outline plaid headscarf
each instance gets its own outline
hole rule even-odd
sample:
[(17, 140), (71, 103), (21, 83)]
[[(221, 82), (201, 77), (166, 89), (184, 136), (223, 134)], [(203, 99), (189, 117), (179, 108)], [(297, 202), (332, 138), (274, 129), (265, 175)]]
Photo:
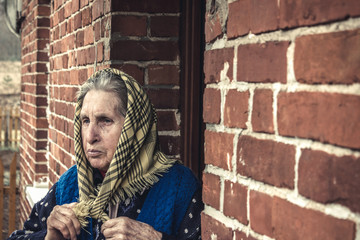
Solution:
[(77, 164), (79, 193), (80, 200), (75, 211), (83, 227), (88, 223), (83, 218), (90, 217), (105, 221), (109, 219), (108, 215), (104, 211), (106, 207), (109, 203), (114, 204), (125, 201), (125, 197), (131, 197), (156, 183), (159, 179), (158, 177), (169, 169), (177, 160), (167, 158), (163, 153), (159, 151), (156, 124), (157, 120), (154, 108), (151, 104), (147, 95), (141, 86), (130, 76), (116, 69), (108, 68), (95, 73), (89, 78), (91, 79), (106, 71), (111, 72), (121, 77), (126, 86), (128, 100), (125, 121), (117, 147), (100, 189), (95, 188), (93, 180), (93, 169), (86, 158), (82, 145), (80, 113), (82, 108), (81, 100), (77, 102), (74, 124), (75, 138), (75, 151)]

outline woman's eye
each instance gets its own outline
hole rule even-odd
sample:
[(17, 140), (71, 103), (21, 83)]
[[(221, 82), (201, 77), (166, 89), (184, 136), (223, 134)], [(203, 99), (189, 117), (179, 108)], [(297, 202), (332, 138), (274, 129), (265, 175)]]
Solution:
[(82, 122), (82, 124), (89, 124), (90, 122), (90, 120), (88, 119), (83, 119)]
[(103, 120), (102, 118), (100, 122), (102, 122), (106, 124), (111, 124), (113, 122), (112, 119), (107, 118), (103, 118)]

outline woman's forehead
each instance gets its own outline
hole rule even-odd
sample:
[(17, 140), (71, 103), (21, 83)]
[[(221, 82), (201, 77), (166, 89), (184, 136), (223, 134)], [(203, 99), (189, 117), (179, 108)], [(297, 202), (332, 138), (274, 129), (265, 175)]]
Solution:
[(110, 92), (99, 90), (90, 90), (85, 96), (80, 114), (82, 115), (87, 114), (94, 114), (96, 113), (98, 115), (102, 113), (113, 114), (117, 114), (118, 112), (117, 110), (119, 106), (119, 101), (118, 97), (115, 92)]

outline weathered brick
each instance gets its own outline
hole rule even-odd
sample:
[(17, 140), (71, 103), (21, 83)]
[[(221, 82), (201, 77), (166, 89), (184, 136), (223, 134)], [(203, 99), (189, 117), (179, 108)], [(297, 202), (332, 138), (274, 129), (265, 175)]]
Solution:
[(250, 194), (250, 217), (251, 227), (254, 231), (258, 233), (267, 235), (267, 236), (271, 237), (273, 236), (272, 231), (272, 208), (273, 198), (270, 196), (266, 194), (259, 192), (255, 191), (251, 191)]
[(173, 65), (150, 65), (148, 68), (148, 80), (150, 85), (179, 85), (180, 77), (180, 73), (179, 66)]
[(112, 25), (111, 30), (112, 33), (118, 33), (123, 36), (146, 36), (147, 34), (147, 18), (144, 16), (137, 16), (125, 15), (127, 16), (119, 15), (114, 15), (116, 16), (112, 16), (111, 21)]
[(260, 83), (273, 83), (275, 82), (286, 83), (287, 67), (287, 60), (286, 53), (290, 42), (283, 41), (281, 42), (270, 42), (259, 44), (240, 45), (237, 52), (238, 56), (237, 71), (237, 81), (251, 82)]
[(180, 22), (178, 16), (155, 16), (150, 18), (150, 32), (151, 36), (158, 37), (178, 37), (179, 35)]
[(227, 27), (227, 34), (229, 38), (232, 38), (240, 36), (245, 35), (250, 31), (250, 17), (251, 1), (249, 0), (239, 0), (229, 4), (229, 9)]
[(352, 156), (347, 156), (339, 157), (325, 153), (325, 152), (306, 149), (302, 151), (299, 164), (299, 178), (298, 183), (299, 189), (299, 193), (306, 197), (322, 203), (338, 203), (348, 207), (353, 211), (360, 212), (360, 185), (358, 184), (360, 181), (360, 158), (356, 158)]
[(91, 8), (90, 7), (86, 7), (88, 8), (82, 10), (81, 12), (82, 16), (81, 14), (82, 20), (82, 27), (84, 27), (90, 24), (92, 20)]
[(94, 0), (92, 7), (92, 18), (93, 22), (95, 20), (104, 14), (104, 1), (100, 0)]
[(300, 82), (310, 84), (315, 84), (319, 83), (324, 84), (350, 84), (360, 82), (360, 43), (360, 29), (356, 30), (310, 35), (297, 38), (295, 44), (294, 67), (296, 79)]
[(233, 67), (234, 49), (232, 48), (226, 48), (222, 49), (218, 49), (207, 51), (205, 51), (204, 62), (205, 84), (211, 83), (220, 82), (220, 76), (222, 71), (226, 71), (225, 73), (228, 78), (229, 78), (231, 82), (233, 78)]
[(263, 89), (258, 89), (260, 90), (255, 90), (253, 100), (253, 106), (251, 119), (253, 131), (258, 132), (274, 133), (273, 116), (273, 94), (271, 90)]
[(217, 209), (221, 208), (220, 207), (220, 179), (218, 176), (211, 174), (207, 173), (203, 173), (203, 188), (202, 190), (203, 202)]
[(336, 20), (344, 19), (350, 16), (354, 17), (360, 15), (360, 6), (357, 0), (329, 0), (325, 1), (321, 0), (313, 0), (299, 1), (285, 0), (280, 2), (280, 28), (289, 28), (308, 25), (313, 25), (321, 23), (324, 23)]
[(180, 153), (180, 144), (181, 138), (178, 136), (167, 136), (161, 135), (160, 137), (159, 135), (160, 148), (165, 154), (170, 155), (179, 155)]
[(279, 135), (292, 136), (305, 138), (346, 147), (360, 149), (360, 120), (360, 96), (331, 93), (309, 92), (300, 92), (292, 93), (280, 92), (278, 98), (278, 110), (277, 114)]
[(225, 215), (228, 216), (236, 218), (238, 220), (245, 225), (247, 225), (248, 221), (247, 216), (247, 190), (246, 186), (238, 184), (239, 183), (233, 183), (229, 181), (225, 181), (224, 199), (224, 203), (223, 210)]
[(295, 147), (287, 144), (275, 142), (270, 140), (262, 140), (243, 135), (239, 137), (237, 148), (238, 155), (237, 170), (239, 174), (250, 177), (256, 180), (279, 187), (284, 187), (292, 189), (294, 188), (294, 179), (295, 175), (294, 171), (295, 159)]
[(104, 49), (104, 44), (105, 43), (101, 42), (97, 44), (97, 62), (101, 62), (103, 61)]
[(136, 65), (128, 64), (116, 65), (118, 64), (114, 64), (110, 66), (121, 70), (133, 77), (136, 81), (142, 85), (144, 85), (144, 68), (141, 67)]
[(158, 129), (158, 131), (165, 131), (176, 130), (180, 130), (180, 123), (178, 118), (176, 115), (178, 114), (174, 111), (158, 111), (157, 113), (158, 121), (158, 125), (157, 123)]
[(113, 49), (110, 53), (110, 58), (113, 60), (119, 60), (117, 59), (126, 60), (142, 61), (159, 60), (163, 60), (174, 61), (178, 59), (179, 55), (179, 47), (177, 42), (173, 41), (144, 41), (120, 40), (112, 43), (115, 46), (122, 46), (121, 48), (117, 48)]
[(320, 239), (334, 240), (338, 239), (347, 240), (353, 240), (355, 237), (355, 223), (348, 220), (337, 219), (329, 215), (309, 209), (302, 208), (277, 197), (273, 198), (273, 217), (272, 221), (274, 234), (274, 238), (278, 240), (299, 239), (317, 240)]
[(243, 92), (239, 92), (236, 90), (229, 90), (229, 91), (226, 96), (226, 98), (224, 110), (224, 125), (230, 127), (234, 127), (246, 129), (246, 123), (248, 119), (248, 103), (250, 94), (249, 91)]
[(205, 133), (205, 164), (211, 164), (218, 167), (222, 168), (226, 170), (231, 170), (232, 166), (231, 162), (233, 154), (233, 145), (234, 135), (229, 133), (217, 132), (206, 130)]
[(212, 41), (213, 40), (222, 34), (222, 29), (220, 19), (218, 14), (211, 14), (207, 13), (206, 15), (205, 30), (205, 41), (208, 42)]
[(94, 35), (93, 26), (89, 26), (84, 29), (84, 43), (85, 47), (86, 45), (90, 45), (94, 43)]
[(236, 240), (257, 240), (257, 239), (248, 234), (244, 233), (245, 232), (235, 231)]
[(222, 240), (233, 239), (233, 233), (231, 229), (227, 227), (222, 223), (214, 219), (210, 216), (204, 213), (202, 213), (201, 218), (201, 224), (202, 228), (201, 229), (201, 233), (202, 239), (215, 239)]
[(209, 123), (214, 123), (216, 124), (220, 123), (221, 113), (220, 105), (221, 103), (221, 95), (220, 90), (211, 88), (205, 88), (204, 92), (203, 111), (203, 118), (204, 122)]
[[(158, 109), (178, 109), (179, 105), (179, 90), (177, 89), (147, 89), (146, 91), (153, 105)], [(166, 101), (163, 100), (166, 99)]]
[(172, 2), (165, 0), (154, 0), (150, 2), (145, 1), (141, 2), (140, 3), (132, 0), (125, 0), (121, 1), (112, 1), (111, 3), (111, 7), (112, 11), (136, 12), (158, 13), (179, 13), (180, 11), (180, 2), (179, 0), (171, 1)]
[(266, 1), (260, 0), (254, 0), (251, 4), (250, 25), (250, 29), (252, 33), (258, 33), (271, 31), (277, 29), (279, 25), (279, 12), (278, 1), (276, 0), (270, 0)]

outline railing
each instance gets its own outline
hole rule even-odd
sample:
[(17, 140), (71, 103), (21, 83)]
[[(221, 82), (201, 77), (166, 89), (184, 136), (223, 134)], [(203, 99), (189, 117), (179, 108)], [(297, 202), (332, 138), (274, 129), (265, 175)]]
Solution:
[(0, 107), (0, 148), (18, 149), (18, 148), (20, 141), (20, 112), (19, 107), (12, 108), (4, 107)]
[[(3, 162), (1, 158), (0, 159), (0, 215), (0, 230), (2, 231), (0, 235), (0, 240), (4, 239), (3, 238), (3, 232), (6, 232), (6, 230), (3, 222), (4, 218), (4, 214), (8, 214), (8, 221), (7, 234), (11, 233), (15, 230), (16, 212), (16, 194), (17, 190), (16, 181), (16, 155), (17, 153), (15, 151), (12, 161), (10, 165), (10, 181), (9, 186), (5, 186), (4, 183), (4, 176), (5, 174)], [(8, 195), (8, 213), (5, 212), (4, 205), (4, 197)]]

